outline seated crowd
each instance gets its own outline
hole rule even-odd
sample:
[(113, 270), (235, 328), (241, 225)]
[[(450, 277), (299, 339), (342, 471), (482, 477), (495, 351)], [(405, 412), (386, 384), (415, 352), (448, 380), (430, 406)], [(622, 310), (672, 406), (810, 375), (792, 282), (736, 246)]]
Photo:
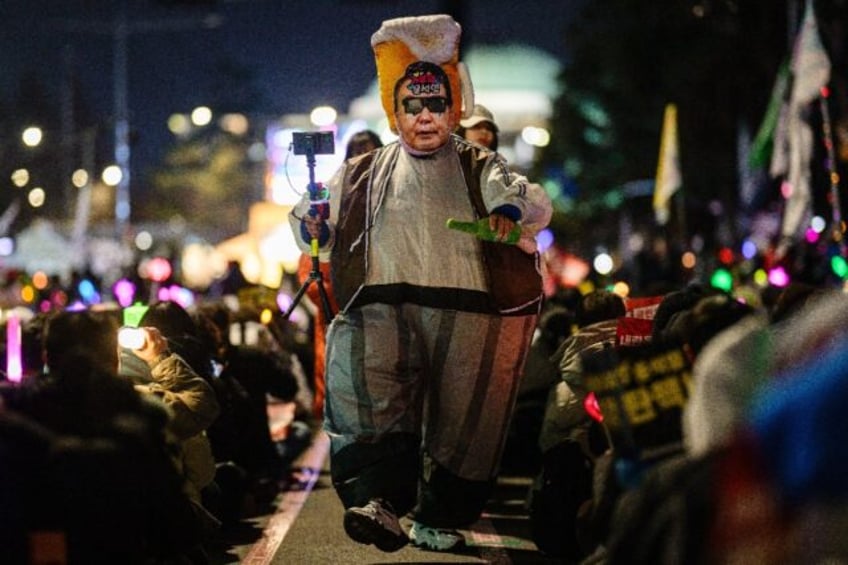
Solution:
[(243, 519), (265, 511), (284, 485), (285, 471), (299, 449), (272, 435), (268, 414), (269, 401), (295, 405), (293, 418), (308, 418), (312, 407), (303, 398), (306, 379), (295, 356), (280, 343), (275, 348), (231, 343), (229, 330), (235, 316), (224, 303), (212, 302), (188, 310), (171, 301), (151, 304), (140, 320), (143, 342), (131, 347), (119, 345), (118, 336), (123, 321), (121, 309), (64, 311), (35, 316), (24, 324), (22, 350), (26, 374), (20, 382), (0, 381), (0, 541), (6, 563), (208, 563), (208, 547)]
[[(625, 299), (606, 290), (558, 293), (547, 301), (528, 359), (501, 471), (536, 476), (528, 501), (532, 538), (541, 551), (569, 563), (792, 563), (848, 555), (843, 535), (847, 470), (839, 445), (845, 438), (840, 410), (848, 378), (848, 294), (798, 283), (741, 298), (697, 283), (656, 297)], [(271, 432), (268, 403), (285, 402), (295, 406), (294, 423), (312, 424), (313, 403), (307, 378), (284, 328), (239, 317), (222, 302), (203, 303), (187, 310), (172, 302), (151, 303), (139, 322), (145, 337), (142, 346), (120, 347), (121, 310), (66, 311), (33, 317), (23, 325), (22, 359), (27, 373), (19, 384), (0, 380), (0, 544), (8, 563), (208, 563), (208, 547), (243, 519), (266, 509), (284, 484), (287, 468), (309, 439), (292, 431), (284, 442)], [(260, 331), (256, 346), (230, 336)]]
[(604, 290), (547, 304), (547, 310), (570, 313), (573, 324), (554, 342), (559, 344), (543, 369), (528, 367), (546, 374), (555, 366), (558, 377), (552, 382), (536, 442), (540, 461), (528, 503), (533, 539), (541, 550), (568, 563), (677, 564), (710, 563), (781, 563), (823, 562), (848, 556), (844, 535), (848, 473), (839, 443), (845, 439), (841, 402), (848, 387), (848, 293), (795, 282), (784, 288), (771, 287), (742, 299), (734, 294), (695, 284), (646, 300), (624, 299)]

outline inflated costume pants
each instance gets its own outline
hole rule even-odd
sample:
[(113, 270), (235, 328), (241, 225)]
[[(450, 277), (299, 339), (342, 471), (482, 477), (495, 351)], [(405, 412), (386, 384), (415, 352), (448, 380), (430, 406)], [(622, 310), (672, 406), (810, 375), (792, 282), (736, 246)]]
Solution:
[(460, 527), (476, 521), (491, 493), (520, 381), (526, 353), (538, 316), (532, 315), (508, 317), (408, 305), (370, 304), (338, 315), (329, 328), (327, 356), (327, 393), (324, 428), (331, 437), (331, 472), (334, 485), (345, 507), (362, 506), (375, 496), (388, 500), (400, 516), (414, 509), (415, 519), (434, 527)]

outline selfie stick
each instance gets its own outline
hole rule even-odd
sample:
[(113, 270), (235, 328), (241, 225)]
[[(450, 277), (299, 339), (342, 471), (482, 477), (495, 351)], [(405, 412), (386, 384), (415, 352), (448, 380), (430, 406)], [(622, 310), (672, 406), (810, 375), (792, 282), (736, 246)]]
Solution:
[[(319, 263), (319, 243), (317, 238), (313, 237), (310, 243), (310, 252), (312, 264), (312, 268), (307, 278), (296, 293), (290, 306), (284, 314), (284, 319), (288, 319), (308, 288), (313, 282), (317, 283), (323, 312), (326, 320), (329, 323), (333, 316)], [(315, 148), (309, 143), (305, 151), (309, 173), (309, 182), (308, 189), (311, 206), (308, 214), (312, 216), (321, 216), (325, 221), (329, 216), (329, 195), (327, 190), (323, 188), (322, 183), (315, 183)]]

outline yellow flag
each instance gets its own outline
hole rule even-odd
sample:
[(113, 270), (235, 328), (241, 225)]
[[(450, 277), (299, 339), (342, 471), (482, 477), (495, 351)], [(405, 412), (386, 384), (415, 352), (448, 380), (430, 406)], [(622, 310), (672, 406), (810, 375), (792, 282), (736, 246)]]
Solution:
[(677, 126), (677, 109), (675, 104), (667, 104), (665, 108), (658, 163), (654, 191), (653, 206), (657, 223), (665, 226), (670, 216), (669, 203), (674, 193), (681, 188), (682, 183), (679, 160), (679, 152)]

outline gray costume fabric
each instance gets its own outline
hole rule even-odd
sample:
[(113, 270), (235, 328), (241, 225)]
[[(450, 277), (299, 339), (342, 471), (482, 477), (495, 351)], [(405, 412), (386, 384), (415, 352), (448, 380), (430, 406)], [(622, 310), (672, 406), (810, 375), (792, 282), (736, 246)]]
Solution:
[[(354, 184), (367, 193), (364, 225), (349, 228), (360, 230), (343, 238), (354, 249), (367, 249), (363, 281), (330, 325), (327, 341), (327, 393), (324, 428), (331, 437), (331, 465), (334, 485), (345, 506), (360, 506), (376, 496), (388, 500), (400, 516), (415, 507), (416, 520), (435, 527), (459, 527), (478, 518), (495, 478), (527, 351), (539, 313), (505, 316), (487, 305), (491, 281), (487, 280), (480, 243), (475, 237), (448, 229), (444, 224), (449, 217), (468, 221), (476, 218), (458, 151), (468, 150), (467, 143), (454, 136), (449, 143), (429, 156), (412, 157), (395, 142), (379, 150), (365, 179), (352, 177), (349, 162), (330, 180), (330, 239), (320, 251), (325, 259), (336, 240), (342, 196)], [(534, 236), (550, 220), (551, 204), (542, 187), (509, 170), (497, 153), (484, 152), (479, 189), (488, 211), (507, 204), (519, 211), (524, 232), (522, 249), (535, 252)], [(296, 235), (300, 233), (299, 218), (309, 210), (306, 198), (289, 215)]]

